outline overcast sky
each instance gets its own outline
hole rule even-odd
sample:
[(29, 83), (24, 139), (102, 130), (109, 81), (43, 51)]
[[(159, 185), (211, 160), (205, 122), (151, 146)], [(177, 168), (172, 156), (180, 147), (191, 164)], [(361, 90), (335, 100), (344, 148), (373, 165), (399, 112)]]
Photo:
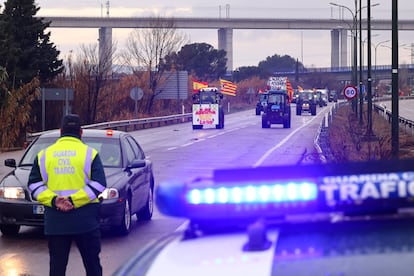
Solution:
[[(111, 0), (73, 0), (69, 1), (49, 0), (36, 0), (37, 5), (41, 8), (37, 15), (44, 16), (107, 16), (120, 17), (153, 16), (157, 15), (179, 17), (224, 17), (229, 16), (235, 18), (243, 17), (252, 18), (315, 18), (326, 19), (333, 18), (338, 19), (342, 16), (349, 19), (353, 18), (349, 10), (340, 11), (338, 7), (331, 6), (328, 2), (333, 2), (346, 6), (351, 10), (355, 10), (355, 0), (258, 0), (254, 1), (234, 0), (221, 1), (211, 0), (207, 1), (167, 0)], [(265, 31), (255, 30), (233, 30), (233, 67), (256, 65), (267, 57), (276, 54), (283, 55), (287, 54), (302, 61), (306, 67), (330, 67), (330, 31), (270, 30)], [(72, 50), (77, 53), (81, 44), (97, 43), (98, 31), (94, 29), (82, 30), (62, 29), (56, 28), (52, 30), (52, 40), (61, 52), (63, 58)], [(179, 30), (188, 35), (192, 43), (206, 42), (218, 48), (217, 30)], [(414, 41), (414, 32), (399, 32), (399, 44), (407, 46), (400, 47), (400, 63), (410, 63), (413, 57), (410, 46)], [(371, 4), (380, 4), (371, 9), (372, 18), (383, 19), (391, 19), (391, 0), (372, 0)], [(414, 11), (414, 0), (398, 0), (399, 19), (413, 19)], [(389, 42), (377, 47), (377, 64), (391, 64), (391, 43)], [(118, 48), (122, 49), (126, 36), (132, 31), (127, 29), (113, 29), (113, 39), (117, 41)], [(372, 46), (380, 42), (391, 39), (391, 31), (386, 32), (372, 32)], [(367, 0), (362, 0), (362, 6), (367, 6)], [(366, 17), (365, 8), (361, 16)]]

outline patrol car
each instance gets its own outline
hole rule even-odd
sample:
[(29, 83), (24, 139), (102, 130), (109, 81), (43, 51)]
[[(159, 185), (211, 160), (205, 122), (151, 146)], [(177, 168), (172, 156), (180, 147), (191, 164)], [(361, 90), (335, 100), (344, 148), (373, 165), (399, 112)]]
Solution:
[(198, 179), (184, 183), (160, 183), (156, 193), (156, 202), (159, 209), (165, 215), (188, 218), (185, 225), (139, 252), (127, 263), (118, 269), (114, 275), (210, 275), (362, 275), (413, 275), (412, 262), (414, 255), (414, 222), (413, 218), (414, 196), (414, 160), (392, 160), (345, 164), (333, 164), (225, 169), (215, 171), (210, 179)]

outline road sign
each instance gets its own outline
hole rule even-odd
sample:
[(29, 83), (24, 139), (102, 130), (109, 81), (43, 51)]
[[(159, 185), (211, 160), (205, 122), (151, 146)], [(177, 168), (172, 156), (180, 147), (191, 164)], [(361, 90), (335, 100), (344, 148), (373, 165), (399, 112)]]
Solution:
[(140, 100), (143, 96), (143, 90), (141, 88), (137, 87), (133, 87), (130, 91), (130, 95), (131, 99), (136, 100)]
[(350, 100), (356, 97), (358, 93), (356, 87), (352, 85), (348, 85), (344, 87), (343, 92), (344, 96), (349, 100)]
[(169, 70), (168, 72), (164, 72), (161, 79), (164, 81), (159, 82), (156, 93), (155, 99), (178, 99), (182, 100), (187, 99), (188, 95), (188, 71), (177, 71), (173, 72)]
[(42, 99), (50, 101), (59, 101), (64, 100), (62, 101), (68, 100), (72, 101), (74, 97), (74, 90), (70, 88), (42, 88), (41, 100)]

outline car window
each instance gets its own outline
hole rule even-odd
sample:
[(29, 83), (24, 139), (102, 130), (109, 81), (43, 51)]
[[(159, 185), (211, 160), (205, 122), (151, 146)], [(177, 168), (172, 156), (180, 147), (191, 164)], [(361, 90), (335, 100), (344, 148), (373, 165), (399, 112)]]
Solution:
[(136, 141), (131, 137), (127, 137), (127, 140), (131, 147), (132, 147), (133, 151), (135, 154), (135, 158), (140, 160), (145, 159), (145, 155), (143, 151)]
[(201, 103), (215, 103), (215, 99), (216, 97), (215, 92), (202, 92), (201, 97)]
[(136, 157), (134, 151), (134, 150), (129, 142), (125, 139), (123, 142), (123, 150), (127, 159), (127, 163), (130, 164)]
[(267, 99), (267, 94), (260, 94), (259, 100), (262, 101), (266, 101)]
[(278, 104), (283, 103), (283, 101), (284, 97), (280, 94), (272, 94), (268, 96), (268, 102), (270, 103), (274, 103)]
[(301, 97), (303, 100), (310, 100), (314, 97), (314, 93), (312, 92), (302, 92)]

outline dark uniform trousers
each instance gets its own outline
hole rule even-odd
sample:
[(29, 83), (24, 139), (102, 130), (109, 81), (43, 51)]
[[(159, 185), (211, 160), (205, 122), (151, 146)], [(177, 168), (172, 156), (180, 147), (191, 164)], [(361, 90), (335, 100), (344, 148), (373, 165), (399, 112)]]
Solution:
[(99, 254), (101, 250), (101, 235), (99, 227), (98, 229), (85, 233), (69, 235), (47, 235), (50, 257), (50, 276), (64, 276), (65, 274), (72, 242), (75, 241), (82, 258), (83, 263), (86, 270), (86, 276), (102, 276), (102, 267), (100, 263)]

